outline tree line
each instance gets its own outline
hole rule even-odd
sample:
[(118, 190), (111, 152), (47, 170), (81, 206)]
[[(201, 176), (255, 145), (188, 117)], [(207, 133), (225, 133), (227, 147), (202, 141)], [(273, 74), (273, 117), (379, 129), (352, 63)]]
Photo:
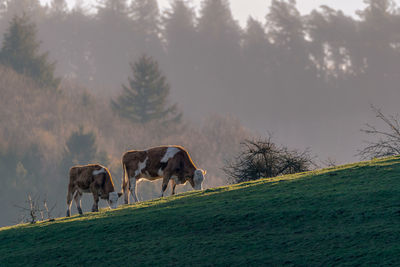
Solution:
[(84, 84), (100, 87), (113, 92), (129, 74), (129, 63), (145, 53), (156, 59), (167, 73), (178, 92), (190, 89), (203, 93), (240, 95), (243, 90), (286, 91), (290, 88), (300, 88), (299, 96), (303, 95), (305, 90), (313, 91), (361, 86), (367, 91), (378, 86), (391, 86), (396, 79), (399, 60), (399, 42), (396, 30), (400, 23), (398, 9), (393, 0), (365, 0), (366, 8), (358, 11), (358, 17), (354, 18), (325, 5), (304, 16), (297, 10), (295, 1), (273, 0), (265, 15), (266, 23), (258, 21), (250, 17), (245, 28), (241, 28), (233, 17), (227, 0), (203, 0), (198, 16), (191, 4), (182, 0), (173, 0), (169, 9), (161, 14), (156, 0), (101, 0), (91, 9), (79, 4), (69, 11), (65, 0), (52, 0), (48, 6), (41, 6), (38, 0), (2, 0), (1, 21), (3, 33), (13, 14), (23, 12), (29, 15), (38, 26), (40, 39), (45, 49), (51, 51), (52, 59), (57, 61), (57, 72), (64, 77), (73, 77)]
[[(393, 108), (397, 92), (400, 47), (397, 29), (400, 23), (398, 6), (392, 0), (365, 0), (366, 6), (353, 17), (324, 5), (307, 14), (301, 14), (292, 0), (274, 0), (265, 12), (264, 20), (248, 19), (246, 26), (241, 27), (232, 15), (228, 0), (203, 0), (198, 11), (190, 1), (172, 0), (169, 9), (161, 11), (156, 0), (101, 0), (92, 6), (78, 5), (69, 10), (65, 0), (52, 0), (48, 6), (41, 6), (38, 0), (3, 0), (0, 29), (4, 33), (13, 14), (24, 11), (36, 23), (42, 52), (49, 51), (49, 62), (56, 62), (55, 73), (57, 77), (77, 82), (96, 93), (103, 93), (116, 100), (121, 93), (121, 85), (129, 83), (128, 78), (132, 76), (130, 65), (144, 54), (152, 57), (166, 76), (170, 85), (170, 106), (177, 103), (186, 116), (192, 119), (202, 119), (206, 102), (208, 111), (236, 114), (251, 127), (259, 126), (260, 121), (265, 121), (264, 131), (281, 127), (283, 120), (297, 129), (303, 127), (305, 133), (311, 126), (306, 120), (324, 123), (323, 118), (335, 116), (331, 121), (355, 112), (370, 103), (388, 102)], [(344, 120), (343, 128), (352, 128), (362, 115), (356, 114), (358, 118)], [(325, 139), (318, 146), (323, 148)]]

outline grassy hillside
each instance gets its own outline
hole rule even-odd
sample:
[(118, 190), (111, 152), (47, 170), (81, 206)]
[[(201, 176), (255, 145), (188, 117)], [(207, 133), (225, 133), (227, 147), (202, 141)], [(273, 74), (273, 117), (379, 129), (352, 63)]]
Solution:
[(245, 183), (237, 185), (187, 193), (134, 205), (121, 207), (116, 210), (58, 219), (54, 222), (9, 227), (0, 229), (0, 265), (46, 265), (50, 266), (93, 265), (152, 266), (156, 265), (171, 266), (204, 265), (236, 266), (268, 264), (279, 265), (324, 265), (359, 264), (400, 265), (400, 157), (392, 157), (311, 172)]

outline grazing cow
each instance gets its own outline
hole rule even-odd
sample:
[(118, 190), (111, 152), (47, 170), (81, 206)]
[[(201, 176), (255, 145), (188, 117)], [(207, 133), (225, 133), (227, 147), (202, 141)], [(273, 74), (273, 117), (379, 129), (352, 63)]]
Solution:
[(69, 217), (71, 208), (72, 198), (74, 198), (79, 214), (82, 215), (81, 202), (82, 193), (93, 193), (94, 203), (92, 209), (93, 212), (98, 211), (98, 207), (99, 197), (107, 200), (111, 208), (114, 209), (117, 207), (118, 198), (123, 194), (115, 192), (111, 175), (106, 167), (96, 164), (89, 164), (91, 165), (76, 166), (72, 167), (69, 172), (70, 179), (69, 182), (67, 198), (67, 212), (66, 216)]
[(205, 171), (196, 168), (188, 153), (183, 147), (177, 146), (160, 146), (141, 151), (129, 151), (124, 154), (122, 158), (123, 171), (122, 188), (124, 195), (125, 204), (129, 204), (129, 190), (132, 195), (135, 202), (138, 201), (135, 190), (136, 190), (136, 183), (141, 177), (150, 180), (155, 180), (163, 177), (161, 196), (162, 198), (171, 178), (172, 194), (175, 194), (175, 188), (177, 184), (184, 184), (187, 180), (196, 191), (202, 189), (202, 183), (204, 179)]

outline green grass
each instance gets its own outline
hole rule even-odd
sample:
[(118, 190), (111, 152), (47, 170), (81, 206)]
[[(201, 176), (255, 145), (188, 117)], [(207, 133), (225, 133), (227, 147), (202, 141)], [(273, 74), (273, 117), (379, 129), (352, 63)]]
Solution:
[(320, 266), (339, 265), (400, 265), (400, 157), (391, 157), (310, 172), (251, 182), (201, 191), (195, 191), (129, 206), (124, 206), (112, 211), (107, 210), (69, 218), (61, 218), (53, 222), (38, 223), (34, 225), (19, 225), (0, 229), (0, 266), (16, 265), (27, 266), (45, 265), (50, 266), (89, 266), (93, 265), (152, 266), (205, 266), (316, 265)]

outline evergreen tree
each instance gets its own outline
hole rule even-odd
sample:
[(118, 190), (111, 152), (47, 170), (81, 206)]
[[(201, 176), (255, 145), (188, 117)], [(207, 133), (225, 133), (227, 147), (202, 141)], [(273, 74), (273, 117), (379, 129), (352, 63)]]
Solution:
[(41, 12), (38, 10), (43, 10), (43, 8), (40, 3), (40, 0), (6, 0), (4, 1), (6, 4), (8, 13), (13, 16), (19, 14), (17, 15), (21, 15), (24, 13), (31, 15), (33, 15)]
[[(197, 58), (201, 55), (197, 55), (198, 47), (196, 28), (196, 20), (194, 8), (190, 6), (183, 0), (176, 0), (171, 3), (171, 9), (166, 11), (163, 18), (164, 28), (164, 36), (165, 40), (168, 66), (166, 70), (168, 74), (169, 80), (174, 85), (174, 89), (178, 96), (183, 96), (187, 92), (187, 88), (192, 88), (196, 90), (193, 86), (199, 76), (197, 72), (198, 66)], [(201, 92), (201, 88), (197, 91)]]
[(309, 57), (310, 51), (310, 44), (306, 39), (304, 34), (305, 30), (304, 20), (297, 8), (295, 0), (286, 1), (278, 0), (273, 0), (271, 4), (270, 11), (267, 17), (267, 22), (268, 36), (274, 46), (274, 61), (278, 63), (274, 71), (274, 82), (280, 86), (279, 90), (282, 95), (290, 94), (305, 97), (309, 94), (313, 94), (315, 91), (319, 91), (319, 87), (318, 80), (314, 65)]
[(50, 3), (51, 12), (54, 14), (61, 15), (65, 15), (66, 12), (67, 14), (68, 8), (66, 0), (52, 0), (51, 5)]
[(16, 15), (21, 16), (25, 13), (30, 19), (30, 20), (37, 24), (41, 23), (45, 19), (47, 10), (47, 6), (42, 6), (39, 0), (5, 0), (6, 6), (6, 12), (5, 17), (6, 25)]
[(280, 64), (287, 64), (288, 69), (291, 67), (294, 71), (298, 70), (300, 72), (310, 68), (311, 63), (309, 60), (307, 43), (304, 36), (304, 32), (305, 28), (301, 14), (297, 9), (295, 0), (287, 1), (273, 0), (270, 8), (270, 12), (267, 16), (267, 26), (269, 30), (268, 34), (277, 48), (277, 60), (282, 62)]
[(377, 81), (374, 87), (378, 87), (381, 82), (380, 80), (387, 80), (391, 75), (398, 77), (399, 61), (399, 52), (398, 45), (393, 45), (398, 43), (399, 38), (397, 34), (394, 34), (398, 28), (399, 15), (397, 7), (393, 0), (365, 0), (366, 7), (364, 11), (359, 11), (358, 15), (363, 19), (360, 24), (360, 37), (364, 56), (364, 60), (367, 66), (366, 73), (367, 79), (371, 79), (371, 82)]
[(94, 159), (97, 151), (96, 144), (96, 135), (92, 132), (84, 133), (84, 129), (81, 125), (77, 131), (73, 132), (69, 138), (66, 143), (66, 153), (70, 156), (73, 163), (76, 164), (86, 164), (90, 162), (90, 161)]
[(243, 59), (241, 64), (242, 68), (243, 77), (242, 79), (247, 89), (248, 90), (241, 90), (241, 98), (244, 103), (248, 103), (250, 105), (263, 105), (268, 106), (268, 110), (272, 106), (268, 102), (269, 97), (276, 87), (274, 76), (275, 76), (274, 71), (276, 68), (276, 63), (273, 57), (275, 51), (273, 45), (269, 42), (268, 37), (261, 22), (249, 17), (245, 31), (243, 35), (242, 48), (242, 57)]
[(307, 34), (311, 40), (310, 53), (319, 77), (323, 77), (329, 81), (334, 81), (340, 79), (346, 79), (351, 75), (362, 72), (363, 60), (358, 58), (360, 45), (357, 41), (359, 34), (357, 23), (351, 16), (346, 16), (342, 11), (333, 9), (323, 5), (320, 12), (315, 10), (308, 16), (306, 28), (308, 29)]
[(102, 10), (108, 12), (112, 11), (118, 13), (125, 13), (127, 9), (127, 5), (126, 0), (98, 0), (98, 13), (99, 11), (101, 12)]
[(117, 101), (112, 101), (111, 104), (114, 111), (122, 117), (124, 117), (135, 123), (146, 123), (151, 121), (172, 122), (179, 122), (181, 118), (181, 114), (177, 110), (176, 104), (167, 107), (167, 98), (169, 94), (170, 87), (165, 78), (159, 69), (157, 62), (150, 57), (143, 55), (138, 61), (133, 64), (130, 64), (132, 70), (133, 76), (132, 78), (128, 77), (129, 82), (128, 86), (123, 85), (123, 93), (118, 97)]
[[(208, 94), (207, 99), (211, 98), (215, 99), (224, 96), (224, 101), (230, 101), (229, 106), (235, 103), (234, 96), (240, 91), (243, 86), (238, 74), (242, 73), (240, 52), (241, 54), (241, 29), (232, 15), (228, 0), (203, 0), (200, 11), (200, 15), (197, 26), (198, 32), (197, 44), (198, 50), (197, 57), (195, 62), (199, 65), (199, 75), (203, 75), (201, 83), (203, 87), (209, 88), (207, 92), (202, 91), (202, 95)], [(199, 98), (203, 101), (207, 100)]]
[(132, 21), (129, 17), (127, 0), (97, 0), (97, 12), (94, 17), (93, 30), (90, 34), (91, 38), (91, 52), (94, 58), (95, 72), (93, 81), (100, 81), (104, 76), (108, 79), (103, 81), (97, 85), (107, 88), (116, 88), (119, 84), (129, 73), (125, 67), (129, 62), (129, 58), (132, 58), (135, 46), (134, 42), (135, 38), (134, 31), (134, 27)]
[(83, 126), (80, 126), (78, 130), (73, 132), (68, 139), (66, 143), (66, 147), (63, 156), (61, 164), (61, 168), (62, 172), (64, 172), (74, 165), (81, 164), (81, 165), (96, 162), (103, 164), (107, 164), (109, 160), (106, 151), (97, 151), (96, 137), (95, 133), (91, 131), (85, 133)]
[[(272, 68), (268, 65), (272, 65), (272, 61), (273, 48), (271, 43), (269, 42), (268, 37), (261, 23), (253, 18), (249, 17), (246, 30), (243, 36), (242, 49), (245, 63), (247, 64), (246, 69), (250, 75), (255, 72), (261, 72), (261, 76), (265, 76), (266, 71)], [(264, 84), (261, 81), (260, 84)]]
[(160, 20), (159, 9), (158, 4), (156, 0), (136, 0), (131, 3), (132, 17), (136, 24), (137, 30), (140, 33), (146, 35), (150, 38), (156, 36), (160, 31)]
[[(7, 19), (7, 5), (6, 0), (0, 0), (0, 32), (5, 32)], [(1, 40), (1, 35), (0, 38)]]
[(7, 31), (4, 35), (2, 47), (0, 54), (0, 63), (12, 68), (17, 72), (32, 77), (40, 86), (52, 88), (57, 88), (61, 79), (54, 77), (55, 62), (51, 63), (48, 62), (48, 53), (39, 54), (40, 43), (36, 39), (36, 25), (30, 21), (25, 14), (21, 16), (14, 16)]
[[(204, 0), (202, 3), (202, 7), (200, 11), (200, 16), (198, 24), (199, 37), (199, 41), (205, 53), (210, 55), (209, 60), (220, 60), (225, 62), (228, 68), (230, 66), (232, 58), (236, 58), (240, 52), (241, 30), (237, 22), (233, 19), (228, 0)], [(222, 66), (214, 66), (219, 68)], [(207, 66), (208, 69), (211, 66)]]
[[(171, 9), (167, 11), (163, 19), (165, 28), (164, 32), (167, 45), (166, 47), (170, 58), (175, 62), (182, 64), (188, 63), (193, 64), (193, 46), (195, 43), (196, 34), (195, 17), (195, 13), (194, 9), (190, 7), (182, 0), (176, 0), (171, 3)], [(188, 66), (184, 66), (185, 70)]]
[(162, 43), (160, 39), (161, 27), (161, 23), (159, 7), (157, 1), (158, 0), (134, 0), (131, 4), (131, 16), (133, 20), (134, 27), (135, 45), (135, 49), (138, 54), (139, 55), (144, 53), (153, 55), (159, 60), (163, 58), (163, 50)]

